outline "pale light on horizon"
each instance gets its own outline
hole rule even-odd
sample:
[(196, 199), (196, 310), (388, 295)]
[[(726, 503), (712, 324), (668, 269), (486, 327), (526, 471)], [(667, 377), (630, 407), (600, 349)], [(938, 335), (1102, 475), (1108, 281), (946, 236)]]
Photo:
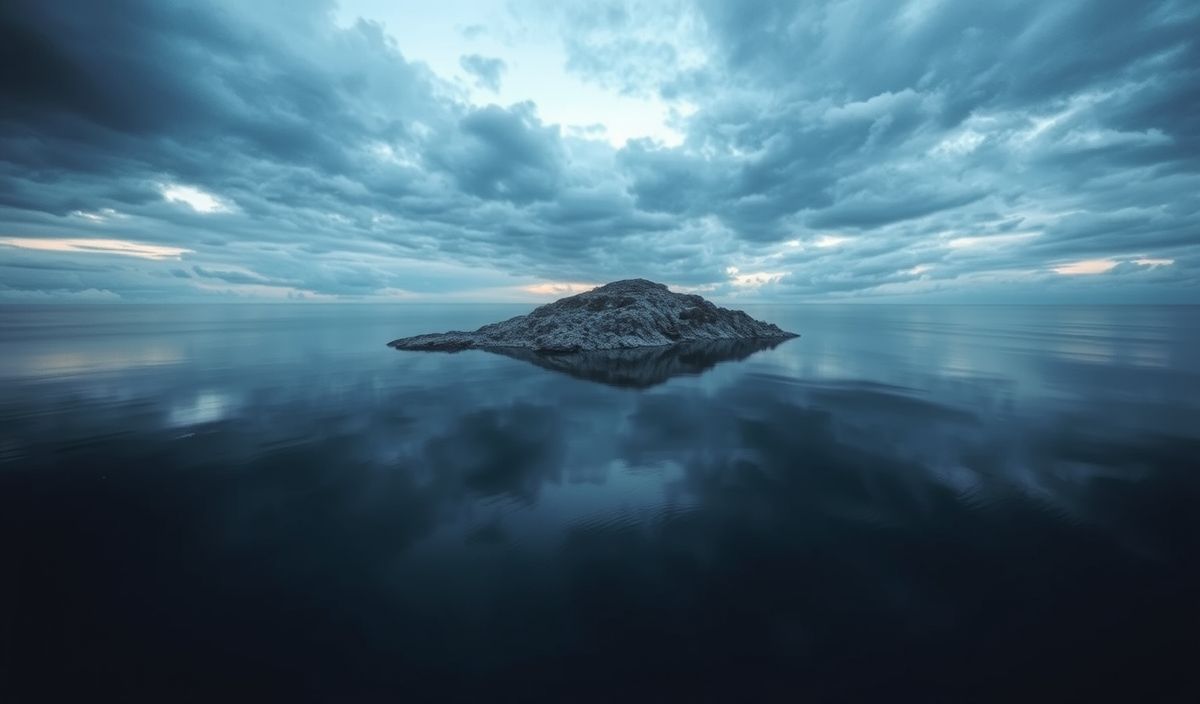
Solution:
[(601, 285), (595, 283), (573, 282), (563, 282), (551, 281), (521, 287), (519, 290), (539, 296), (567, 296), (591, 290)]
[(183, 255), (194, 251), (186, 248), (152, 244), (109, 238), (44, 238), (2, 237), (0, 244), (22, 249), (57, 252), (110, 254), (155, 260), (180, 259)]
[(1074, 262), (1055, 267), (1053, 270), (1057, 273), (1063, 275), (1091, 275), (1105, 273), (1111, 270), (1117, 266), (1119, 262), (1109, 259), (1093, 259)]
[(788, 272), (771, 272), (767, 271), (749, 272), (742, 272), (736, 267), (728, 267), (726, 272), (730, 278), (730, 282), (734, 287), (741, 288), (755, 288), (778, 281), (788, 274)]
[[(1091, 259), (1072, 262), (1053, 267), (1053, 271), (1062, 275), (1092, 275), (1105, 273), (1112, 270), (1122, 263), (1122, 261), (1109, 258)], [(1128, 260), (1123, 260), (1141, 267), (1154, 268), (1173, 265), (1176, 260), (1168, 258), (1157, 258), (1141, 257)]]

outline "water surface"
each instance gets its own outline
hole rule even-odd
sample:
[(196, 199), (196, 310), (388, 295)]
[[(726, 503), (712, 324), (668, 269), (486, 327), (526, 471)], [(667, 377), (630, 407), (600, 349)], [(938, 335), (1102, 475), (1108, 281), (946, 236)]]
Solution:
[(109, 700), (210, 701), (250, 695), (306, 701), (528, 700), (844, 701), (870, 698), (970, 701), (1134, 699), (1184, 701), (1196, 685), (1194, 655), (1200, 651), (1200, 474), (1200, 309), (1193, 307), (759, 306), (747, 311), (804, 335), (774, 348), (622, 363), (617, 377), (596, 376), (594, 360), (568, 369), (477, 351), (454, 354), (395, 352), (383, 344), (399, 336), (478, 325), (525, 311), (523, 306), (298, 305), (0, 307), (0, 549), (0, 692), (13, 701), (52, 701), (71, 695)]

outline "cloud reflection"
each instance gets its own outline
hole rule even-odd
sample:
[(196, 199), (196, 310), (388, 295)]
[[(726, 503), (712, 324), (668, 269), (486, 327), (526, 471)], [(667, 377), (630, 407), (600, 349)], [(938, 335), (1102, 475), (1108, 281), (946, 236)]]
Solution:
[[(1195, 594), (1197, 455), (1195, 377), (1176, 363), (1169, 384), (1154, 367), (1064, 353), (1024, 316), (982, 331), (977, 311), (888, 312), (885, 325), (856, 309), (822, 323), (820, 310), (803, 311), (814, 334), (757, 357), (639, 390), (587, 383), (493, 354), (399, 355), (376, 344), (393, 319), (352, 321), (343, 313), (241, 312), (219, 325), (207, 318), (182, 322), (156, 337), (131, 323), (118, 338), (131, 350), (173, 339), (184, 360), (68, 376), (5, 379), (0, 409), (0, 515), (20, 529), (0, 532), (17, 581), (0, 584), (15, 640), (11, 664), (19, 686), (63, 687), (96, 677), (117, 694), (168, 695), (183, 688), (207, 700), (237, 687), (317, 699), (378, 699), (401, 690), (447, 700), (526, 694), (532, 682), (547, 699), (612, 701), (625, 692), (668, 692), (678, 698), (763, 700), (784, 691), (817, 699), (876, 699), (904, 686), (963, 701), (1004, 670), (995, 698), (1012, 700), (1047, 678), (1099, 691), (1133, 659), (1162, 683), (1180, 675), (1144, 645), (1183, 646), (1195, 633), (1183, 618)], [(1121, 310), (1127, 329), (1100, 315), (1038, 318), (1066, 336), (1128, 337), (1141, 328), (1141, 346), (1166, 333), (1145, 314)], [(85, 349), (113, 335), (87, 313), (66, 339)], [(334, 317), (314, 335), (315, 314)], [(1188, 312), (1168, 311), (1164, 320), (1187, 321)], [(144, 664), (126, 681), (126, 662)], [(962, 368), (947, 377), (946, 359)]]

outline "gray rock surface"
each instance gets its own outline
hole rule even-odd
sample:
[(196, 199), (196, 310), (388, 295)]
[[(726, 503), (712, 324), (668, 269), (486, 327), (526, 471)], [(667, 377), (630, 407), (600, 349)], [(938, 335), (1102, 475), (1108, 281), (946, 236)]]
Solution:
[(592, 350), (613, 350), (663, 346), (686, 342), (763, 339), (780, 340), (797, 336), (772, 324), (756, 320), (743, 312), (721, 308), (697, 295), (670, 292), (665, 285), (641, 279), (615, 282), (538, 307), (529, 314), (486, 325), (473, 332), (454, 331), (403, 338), (390, 342), (389, 346), (403, 350), (452, 351), (471, 349), (521, 348), (542, 353), (565, 353)]

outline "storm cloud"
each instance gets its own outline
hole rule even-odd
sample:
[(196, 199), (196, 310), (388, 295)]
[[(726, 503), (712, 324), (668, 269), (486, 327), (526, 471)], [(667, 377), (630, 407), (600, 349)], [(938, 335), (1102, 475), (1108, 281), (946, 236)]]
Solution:
[[(105, 3), (15, 0), (0, 8), (0, 293), (5, 300), (260, 298), (515, 298), (641, 275), (719, 298), (955, 300), (1200, 301), (1200, 8), (1189, 2), (903, 2), (599, 2), (567, 9), (534, 0), (505, 5), (505, 13), (453, 19), (453, 62), (468, 78), (459, 80), (407, 45), (394, 26), (325, 1), (255, 3), (118, 0)], [(614, 101), (589, 123), (567, 124), (545, 116), (537, 72)], [(606, 138), (605, 118), (629, 106), (659, 115), (663, 132), (620, 141)], [(558, 64), (538, 65), (521, 52), (530, 37), (544, 37)]]

